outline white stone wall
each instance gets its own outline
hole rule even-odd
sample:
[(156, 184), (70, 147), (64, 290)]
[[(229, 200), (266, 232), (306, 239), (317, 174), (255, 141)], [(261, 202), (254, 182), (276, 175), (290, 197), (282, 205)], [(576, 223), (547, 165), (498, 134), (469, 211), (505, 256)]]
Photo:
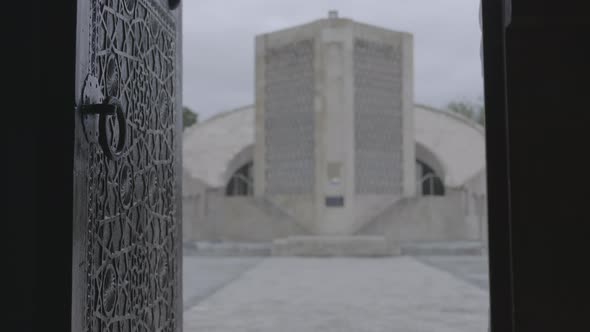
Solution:
[[(318, 141), (316, 152), (316, 177), (314, 206), (316, 213), (315, 230), (316, 234), (335, 235), (342, 235), (349, 234), (354, 220), (354, 152), (352, 148), (354, 144), (354, 136), (350, 133), (354, 132), (354, 97), (352, 93), (354, 85), (353, 74), (353, 59), (352, 26), (350, 20), (328, 19), (320, 34), (318, 49), (320, 64), (317, 73), (318, 110), (316, 118), (318, 122), (316, 134)], [(327, 198), (344, 201), (342, 206), (327, 206)]]
[(392, 205), (370, 223), (357, 232), (358, 234), (367, 235), (385, 235), (394, 243), (421, 241), (480, 241), (479, 225), (465, 218), (463, 207), (463, 193), (459, 190), (447, 190), (447, 196), (428, 196), (403, 199)]
[(238, 242), (263, 242), (268, 243), (275, 239), (295, 235), (304, 235), (308, 233), (289, 216), (261, 199), (250, 196), (236, 196), (228, 197), (219, 191), (210, 191), (207, 198), (207, 212), (198, 222), (193, 224), (192, 241), (215, 241)]
[(207, 190), (207, 185), (198, 179), (195, 178), (188, 174), (186, 170), (183, 171), (182, 200), (183, 230), (183, 241), (192, 241), (195, 237), (195, 233), (199, 225), (204, 222), (204, 218)]
[(467, 182), (463, 188), (463, 201), (465, 217), (469, 224), (476, 225), (480, 238), (487, 248), (488, 240), (488, 220), (487, 197), (487, 185), (486, 170), (484, 169)]

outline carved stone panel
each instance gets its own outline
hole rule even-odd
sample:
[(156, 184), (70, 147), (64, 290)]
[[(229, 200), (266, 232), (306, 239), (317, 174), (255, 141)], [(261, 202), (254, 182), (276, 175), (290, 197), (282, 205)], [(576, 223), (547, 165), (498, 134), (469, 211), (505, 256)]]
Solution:
[(265, 58), (265, 78), (266, 84), (265, 119), (266, 169), (267, 193), (274, 194), (296, 194), (309, 193), (313, 192), (314, 176), (314, 104), (313, 39), (295, 42), (276, 48), (268, 49)]
[(363, 194), (397, 194), (401, 192), (402, 186), (402, 152), (403, 136), (401, 50), (396, 46), (357, 38), (354, 43), (354, 96), (355, 104), (354, 108), (355, 128), (355, 173), (356, 193)]

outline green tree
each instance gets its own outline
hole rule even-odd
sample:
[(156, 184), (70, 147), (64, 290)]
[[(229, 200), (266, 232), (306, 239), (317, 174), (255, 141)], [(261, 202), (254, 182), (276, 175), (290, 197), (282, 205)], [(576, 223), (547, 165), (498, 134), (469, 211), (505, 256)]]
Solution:
[(198, 113), (195, 112), (186, 106), (183, 106), (183, 129), (184, 129), (191, 126), (196, 123), (198, 123)]
[(452, 101), (447, 104), (446, 109), (459, 114), (478, 123), (483, 126), (485, 126), (485, 108), (481, 98), (479, 98), (478, 102), (462, 101)]

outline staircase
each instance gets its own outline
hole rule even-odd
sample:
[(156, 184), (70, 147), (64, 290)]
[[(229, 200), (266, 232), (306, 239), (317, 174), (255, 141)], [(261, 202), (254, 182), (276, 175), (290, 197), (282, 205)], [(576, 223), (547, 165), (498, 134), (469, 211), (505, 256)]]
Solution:
[(291, 227), (295, 228), (297, 234), (301, 234), (303, 235), (310, 234), (296, 219), (272, 202), (264, 197), (253, 197), (252, 203), (266, 214), (271, 217), (278, 222), (288, 223)]

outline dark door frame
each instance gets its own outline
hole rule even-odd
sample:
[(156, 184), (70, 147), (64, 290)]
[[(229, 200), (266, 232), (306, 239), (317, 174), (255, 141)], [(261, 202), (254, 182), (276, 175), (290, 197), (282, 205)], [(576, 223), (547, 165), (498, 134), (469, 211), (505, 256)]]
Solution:
[(31, 308), (33, 320), (34, 330), (43, 330), (49, 327), (56, 331), (70, 331), (71, 319), (72, 281), (72, 247), (73, 205), (74, 128), (76, 41), (77, 0), (63, 0), (61, 1), (42, 1), (38, 6), (40, 13), (38, 34), (40, 42), (40, 85), (35, 91), (40, 94), (39, 98), (44, 108), (35, 111), (38, 126), (36, 135), (37, 215), (34, 243), (36, 249), (34, 263), (34, 301)]
[(536, 0), (483, 0), (483, 22), (487, 151), (488, 169), (491, 323), (492, 331), (571, 331), (587, 329), (590, 310), (590, 294), (588, 284), (590, 278), (588, 240), (590, 236), (590, 218), (587, 211), (590, 179), (573, 170), (569, 162), (573, 156), (586, 161), (590, 140), (588, 102), (590, 67), (590, 51), (586, 42), (590, 33), (590, 14), (587, 1), (567, 0), (560, 1)]
[[(25, 311), (31, 312), (35, 322), (41, 326), (52, 326), (52, 330), (69, 331), (71, 322), (71, 286), (73, 182), (74, 122), (73, 111), (75, 100), (76, 0), (41, 1), (38, 36), (42, 53), (39, 59), (41, 81), (38, 89), (41, 93), (40, 100), (51, 101), (46, 109), (34, 113), (38, 116), (37, 140), (34, 145), (36, 152), (36, 192), (38, 199), (37, 211), (44, 213), (37, 215), (34, 243), (35, 249), (34, 264), (29, 271), (34, 275), (34, 302)], [(504, 328), (511, 319), (507, 309), (511, 301), (508, 285), (509, 263), (509, 248), (507, 238), (508, 211), (506, 173), (506, 129), (504, 111), (488, 112), (486, 120), (487, 133), (490, 228), (490, 253), (493, 326), (500, 331), (510, 331)], [(486, 88), (486, 108), (504, 110), (503, 100), (503, 69), (501, 18), (501, 7), (499, 1), (484, 0), (483, 36), (485, 45), (484, 50), (485, 58), (494, 60), (485, 62)], [(22, 289), (30, 288), (31, 283), (21, 284)]]
[[(587, 96), (590, 88), (580, 76), (588, 77), (587, 53), (571, 57), (582, 48), (574, 48), (588, 38), (588, 14), (580, 7), (567, 7), (572, 1), (547, 1), (513, 0), (513, 16), (509, 30), (505, 31), (503, 0), (483, 0), (483, 26), (488, 184), (491, 323), (493, 331), (569, 331), (586, 321), (588, 312), (588, 274), (581, 271), (588, 254), (586, 235), (588, 227), (586, 183), (546, 182), (543, 187), (531, 181), (524, 169), (540, 174), (571, 171), (567, 165), (560, 166), (524, 137), (541, 139), (552, 130), (556, 140), (542, 142), (559, 149), (567, 141), (567, 151), (587, 151), (588, 134), (572, 132), (578, 122), (587, 126), (587, 112), (576, 96)], [(11, 210), (21, 218), (5, 221), (18, 226), (13, 234), (9, 270), (13, 280), (7, 286), (15, 292), (15, 297), (6, 301), (18, 305), (10, 317), (26, 329), (34, 325), (39, 330), (69, 331), (71, 322), (71, 288), (74, 116), (76, 0), (38, 1), (32, 15), (33, 39), (39, 41), (31, 48), (24, 47), (22, 53), (33, 52), (33, 63), (26, 59), (24, 64), (36, 69), (25, 94), (34, 102), (24, 104), (17, 115), (33, 124), (20, 133), (28, 133), (10, 153), (23, 155), (24, 162), (34, 163), (35, 170), (32, 177), (30, 168), (17, 166), (10, 169), (9, 189), (25, 203), (8, 206), (7, 216)], [(563, 107), (560, 111), (572, 118), (569, 125), (559, 118), (551, 118), (547, 110), (559, 98)], [(537, 53), (531, 58), (531, 50), (540, 50), (539, 35), (547, 35), (547, 49), (558, 48), (561, 52)], [(552, 206), (538, 193), (558, 190)], [(547, 71), (545, 80), (530, 75), (535, 68)], [(535, 127), (523, 127), (524, 121), (537, 113)], [(532, 101), (537, 110), (532, 111), (524, 106)], [(561, 37), (551, 34), (551, 30), (561, 32)], [(552, 62), (542, 62), (543, 58), (552, 57)], [(565, 190), (569, 192), (570, 197), (560, 196)], [(572, 63), (580, 67), (570, 71)], [(558, 65), (562, 67), (562, 71), (553, 70)], [(526, 161), (534, 158), (534, 165)], [(26, 18), (19, 23), (28, 24)]]
[(507, 120), (504, 32), (505, 20), (505, 12), (504, 1), (492, 0), (482, 0), (482, 27), (484, 86), (486, 117), (486, 141), (488, 212), (490, 299), (490, 325), (492, 331), (513, 331), (512, 298), (512, 286), (510, 220), (510, 197), (508, 152), (509, 144)]

